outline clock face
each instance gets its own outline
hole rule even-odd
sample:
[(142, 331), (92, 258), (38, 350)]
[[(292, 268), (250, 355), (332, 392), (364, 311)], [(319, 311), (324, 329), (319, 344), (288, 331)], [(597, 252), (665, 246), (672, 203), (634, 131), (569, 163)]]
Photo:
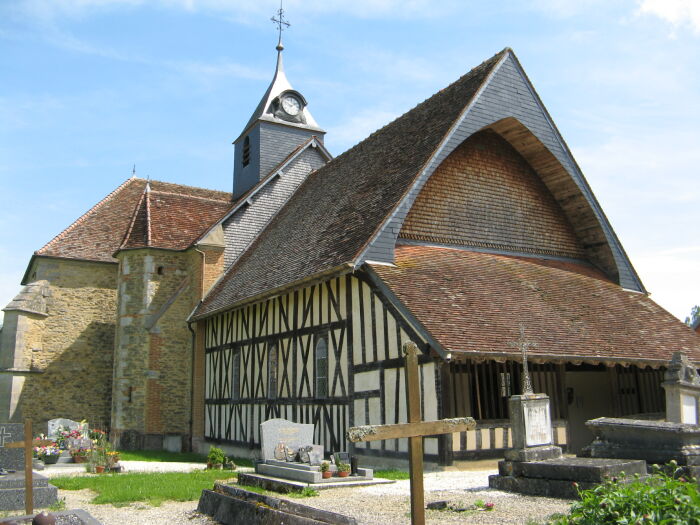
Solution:
[(301, 103), (296, 97), (289, 95), (283, 97), (281, 101), (282, 109), (288, 114), (292, 116), (296, 116), (301, 110)]

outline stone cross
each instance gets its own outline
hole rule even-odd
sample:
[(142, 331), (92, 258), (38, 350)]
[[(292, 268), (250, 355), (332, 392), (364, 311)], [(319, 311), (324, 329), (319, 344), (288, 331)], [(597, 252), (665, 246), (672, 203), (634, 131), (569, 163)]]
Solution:
[(349, 428), (346, 435), (349, 442), (362, 442), (400, 438), (409, 438), (409, 461), (411, 500), (411, 525), (425, 525), (423, 478), (423, 437), (465, 431), (475, 428), (477, 422), (471, 417), (447, 419), (432, 421), (421, 421), (420, 404), (420, 388), (418, 362), (418, 347), (412, 342), (403, 344), (403, 351), (405, 355), (405, 366), (407, 393), (408, 423), (402, 424), (378, 425), (369, 425)]
[(528, 367), (527, 352), (530, 347), (536, 348), (538, 344), (527, 341), (525, 335), (525, 328), (522, 323), (519, 328), (519, 340), (516, 342), (511, 342), (507, 344), (511, 347), (517, 348), (522, 352), (523, 372), (521, 387), (521, 394), (534, 394)]
[(0, 448), (6, 447), (5, 446), (5, 440), (11, 437), (11, 434), (7, 433), (5, 427), (3, 426), (4, 427), (0, 427)]

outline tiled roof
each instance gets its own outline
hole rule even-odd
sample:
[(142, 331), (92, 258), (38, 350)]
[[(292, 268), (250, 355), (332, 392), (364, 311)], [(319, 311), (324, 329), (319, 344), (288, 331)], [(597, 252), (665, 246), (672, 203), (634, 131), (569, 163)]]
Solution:
[(229, 307), (248, 298), (354, 261), (375, 232), (401, 199), (495, 65), (507, 50), (505, 50), (475, 68), (451, 85), (431, 97), (310, 175), (271, 223), (205, 299), (194, 315), (198, 318)]
[(222, 218), (231, 207), (230, 201), (198, 196), (153, 190), (144, 192), (134, 214), (132, 223), (119, 249), (151, 247), (175, 250), (185, 250), (217, 221)]
[(524, 324), (527, 337), (538, 345), (531, 353), (533, 357), (558, 358), (569, 361), (606, 362), (668, 362), (673, 352), (682, 351), (695, 361), (700, 361), (700, 338), (644, 294), (626, 291), (592, 267), (567, 262), (481, 253), (456, 249), (405, 245), (396, 247), (396, 266), (370, 265), (372, 269), (440, 345), (449, 352), (491, 357), (518, 354), (508, 343), (518, 340), (519, 324)]
[[(144, 194), (147, 180), (131, 177), (38, 251), (36, 255), (106, 262), (117, 262), (112, 255), (120, 246), (132, 224), (135, 212)], [(201, 201), (209, 203), (218, 209), (225, 205), (229, 207), (231, 194), (222, 192), (150, 180), (151, 190), (159, 195), (168, 195), (167, 201), (177, 203), (180, 210), (183, 199), (196, 203)], [(168, 216), (156, 208), (155, 212), (165, 231), (155, 230), (156, 239), (164, 244), (181, 246), (184, 242), (183, 236), (176, 231), (182, 226), (180, 222), (167, 222)], [(202, 211), (202, 206), (196, 208), (195, 213), (202, 213), (199, 234), (212, 224), (205, 224), (210, 218), (211, 213)], [(190, 242), (197, 240), (195, 235)], [(188, 216), (184, 222), (193, 218)], [(187, 235), (194, 232), (187, 231)]]

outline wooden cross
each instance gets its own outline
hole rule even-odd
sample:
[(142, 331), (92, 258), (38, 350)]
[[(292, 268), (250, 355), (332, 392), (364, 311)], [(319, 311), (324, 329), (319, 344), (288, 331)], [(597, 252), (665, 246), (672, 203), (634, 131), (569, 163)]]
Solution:
[(418, 360), (419, 349), (413, 342), (403, 344), (403, 351), (405, 355), (405, 363), (408, 415), (408, 424), (372, 425), (353, 427), (347, 431), (346, 436), (349, 441), (354, 443), (399, 438), (409, 438), (409, 460), (411, 503), (411, 525), (425, 525), (423, 477), (423, 437), (475, 429), (476, 423), (472, 417), (446, 419), (431, 421), (421, 421), (420, 404), (420, 390)]
[(25, 510), (28, 515), (33, 513), (33, 460), (32, 443), (32, 424), (31, 420), (27, 419), (24, 425), (24, 441), (6, 443), (5, 439), (11, 437), (11, 434), (5, 433), (5, 427), (0, 427), (0, 448), (24, 448), (25, 460)]
[(523, 374), (521, 384), (521, 394), (532, 394), (534, 393), (529, 373), (527, 357), (527, 350), (531, 347), (536, 348), (538, 344), (527, 341), (525, 335), (525, 328), (522, 323), (519, 328), (519, 340), (516, 342), (511, 342), (507, 344), (510, 346), (518, 349), (522, 352)]

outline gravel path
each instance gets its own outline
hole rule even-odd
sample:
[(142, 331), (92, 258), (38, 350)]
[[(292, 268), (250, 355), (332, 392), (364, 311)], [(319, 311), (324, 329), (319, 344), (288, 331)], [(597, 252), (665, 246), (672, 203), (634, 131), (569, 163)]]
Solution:
[[(570, 501), (554, 499), (529, 497), (488, 489), (488, 475), (496, 472), (492, 469), (483, 467), (478, 470), (467, 470), (426, 473), (424, 477), (425, 503), (446, 500), (452, 507), (472, 509), (474, 501), (494, 502), (494, 511), (469, 510), (462, 512), (451, 510), (426, 510), (426, 523), (435, 525), (456, 523), (465, 524), (526, 524), (531, 520), (543, 522), (550, 514), (569, 511)], [(307, 505), (356, 517), (359, 525), (402, 525), (410, 523), (410, 488), (408, 479), (391, 484), (347, 489), (333, 489), (320, 491), (318, 496), (293, 500)], [(185, 502), (165, 502), (158, 508), (142, 503), (135, 503), (127, 506), (97, 505), (89, 502), (95, 496), (90, 490), (72, 491), (59, 490), (59, 497), (65, 498), (68, 509), (84, 509), (105, 525), (132, 525), (163, 523), (173, 524), (212, 525), (217, 522), (196, 513), (197, 501)], [(187, 471), (202, 468), (202, 464), (138, 462), (122, 462), (129, 471)], [(71, 469), (64, 467), (43, 471), (50, 477), (67, 474)], [(73, 469), (76, 475), (84, 475), (84, 469)]]

